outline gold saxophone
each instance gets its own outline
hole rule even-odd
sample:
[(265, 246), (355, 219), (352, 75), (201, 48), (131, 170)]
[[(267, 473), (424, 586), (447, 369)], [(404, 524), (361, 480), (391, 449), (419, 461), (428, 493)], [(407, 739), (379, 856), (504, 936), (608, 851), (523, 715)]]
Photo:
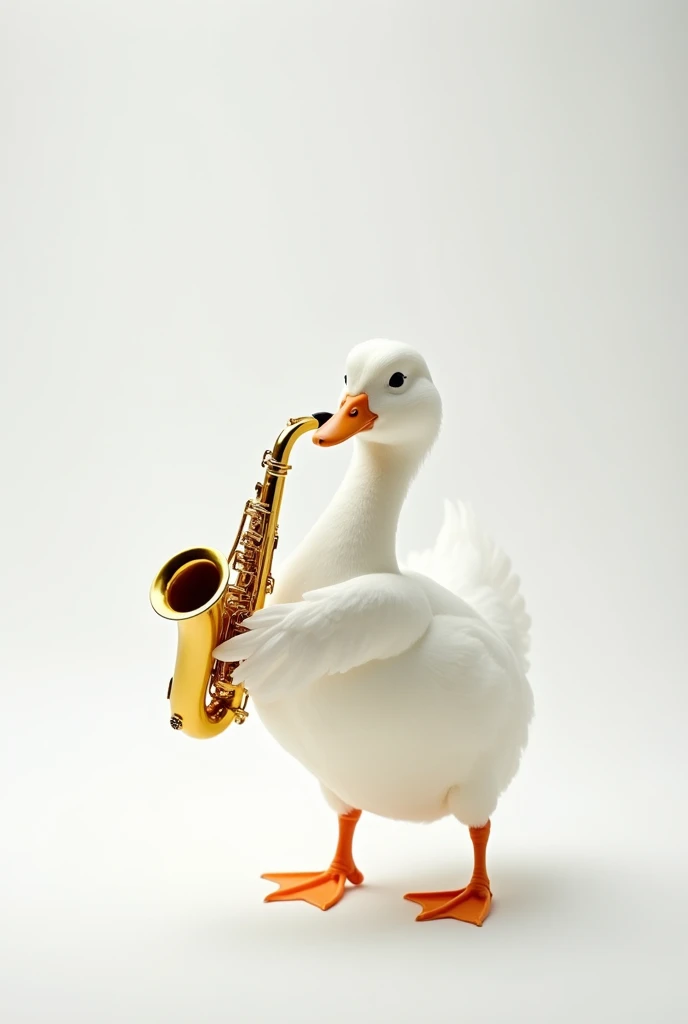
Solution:
[(215, 660), (212, 653), (216, 646), (242, 630), (241, 621), (263, 606), (274, 585), (271, 568), (278, 537), (278, 522), (290, 451), (298, 438), (322, 425), (330, 417), (326, 412), (290, 420), (262, 461), (265, 471), (264, 482), (256, 484), (256, 495), (246, 503), (235, 542), (227, 559), (216, 549), (201, 547), (189, 548), (173, 556), (160, 569), (150, 589), (150, 599), (154, 610), (162, 617), (178, 623), (178, 644), (175, 668), (168, 689), (172, 728), (197, 738), (210, 738), (222, 732), (235, 720), (240, 724), (246, 721), (248, 693), (242, 685), (233, 683), (232, 678), (236, 665)]

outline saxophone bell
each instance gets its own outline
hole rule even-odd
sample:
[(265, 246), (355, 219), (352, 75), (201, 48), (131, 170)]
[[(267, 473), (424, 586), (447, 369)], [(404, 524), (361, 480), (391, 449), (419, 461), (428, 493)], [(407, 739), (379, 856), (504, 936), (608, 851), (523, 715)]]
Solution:
[(152, 584), (150, 598), (153, 609), (162, 617), (174, 621), (184, 620), (203, 613), (222, 596), (229, 580), (229, 563), (223, 554), (213, 548), (197, 547), (187, 549), (175, 555), (164, 563)]

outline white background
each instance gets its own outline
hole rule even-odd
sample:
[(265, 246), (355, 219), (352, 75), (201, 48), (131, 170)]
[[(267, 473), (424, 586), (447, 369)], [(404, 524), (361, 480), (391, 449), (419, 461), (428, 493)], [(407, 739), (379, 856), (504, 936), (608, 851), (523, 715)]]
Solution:
[[(680, 1022), (688, 1012), (685, 971), (688, 950), (686, 680), (686, 5), (679, 2), (401, 2), (4, 0), (0, 23), (2, 226), (2, 792), (0, 1001), (7, 1024), (28, 1022), (393, 1021)], [(263, 453), (287, 418), (334, 404), (348, 347), (369, 336), (392, 336), (422, 349), (444, 396), (446, 426), (402, 514), (400, 553), (433, 540), (445, 495), (468, 497), (515, 561), (534, 621), (533, 679), (538, 715), (523, 770), (495, 814), (490, 852), (496, 905), (482, 931), (450, 921), (419, 925), (403, 891), (463, 885), (470, 869), (469, 837), (453, 820), (425, 828), (363, 817), (355, 854), (369, 882), (326, 915), (304, 904), (263, 905), (262, 871), (324, 867), (333, 851), (335, 823), (309, 776), (277, 748), (255, 717), (212, 743), (196, 743), (169, 730), (165, 697), (176, 633), (147, 607), (149, 581), (170, 552), (196, 542), (228, 547)], [(282, 555), (305, 532), (340, 480), (349, 452), (296, 449), (282, 523)]]

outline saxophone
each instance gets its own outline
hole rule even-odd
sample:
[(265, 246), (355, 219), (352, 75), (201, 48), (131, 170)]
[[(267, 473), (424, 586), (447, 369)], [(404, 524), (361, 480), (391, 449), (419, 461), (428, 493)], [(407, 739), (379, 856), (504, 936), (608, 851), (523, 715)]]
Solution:
[(212, 547), (193, 547), (178, 553), (165, 562), (151, 585), (150, 600), (155, 613), (178, 624), (178, 642), (175, 669), (168, 688), (172, 727), (196, 738), (210, 738), (222, 732), (234, 721), (241, 724), (246, 720), (248, 693), (242, 685), (233, 683), (232, 675), (238, 664), (216, 661), (211, 653), (221, 643), (242, 631), (241, 621), (263, 606), (274, 585), (271, 568), (278, 537), (278, 521), (291, 449), (298, 438), (322, 425), (330, 417), (326, 412), (290, 420), (278, 437), (272, 449), (264, 453), (262, 466), (265, 470), (264, 481), (256, 484), (256, 495), (246, 503), (234, 544), (228, 557)]

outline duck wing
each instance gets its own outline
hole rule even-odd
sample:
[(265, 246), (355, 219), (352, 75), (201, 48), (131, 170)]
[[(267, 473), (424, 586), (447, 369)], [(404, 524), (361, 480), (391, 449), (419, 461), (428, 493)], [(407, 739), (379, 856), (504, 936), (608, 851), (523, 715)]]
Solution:
[(304, 594), (303, 601), (289, 604), (275, 604), (258, 611), (242, 623), (248, 630), (219, 645), (213, 653), (220, 660), (241, 663), (234, 673), (235, 680), (244, 684), (251, 693), (265, 701), (273, 701), (311, 684), (324, 676), (342, 673), (367, 662), (396, 656), (414, 644), (427, 630), (434, 616), (422, 586), (409, 577), (393, 574), (369, 574)]

